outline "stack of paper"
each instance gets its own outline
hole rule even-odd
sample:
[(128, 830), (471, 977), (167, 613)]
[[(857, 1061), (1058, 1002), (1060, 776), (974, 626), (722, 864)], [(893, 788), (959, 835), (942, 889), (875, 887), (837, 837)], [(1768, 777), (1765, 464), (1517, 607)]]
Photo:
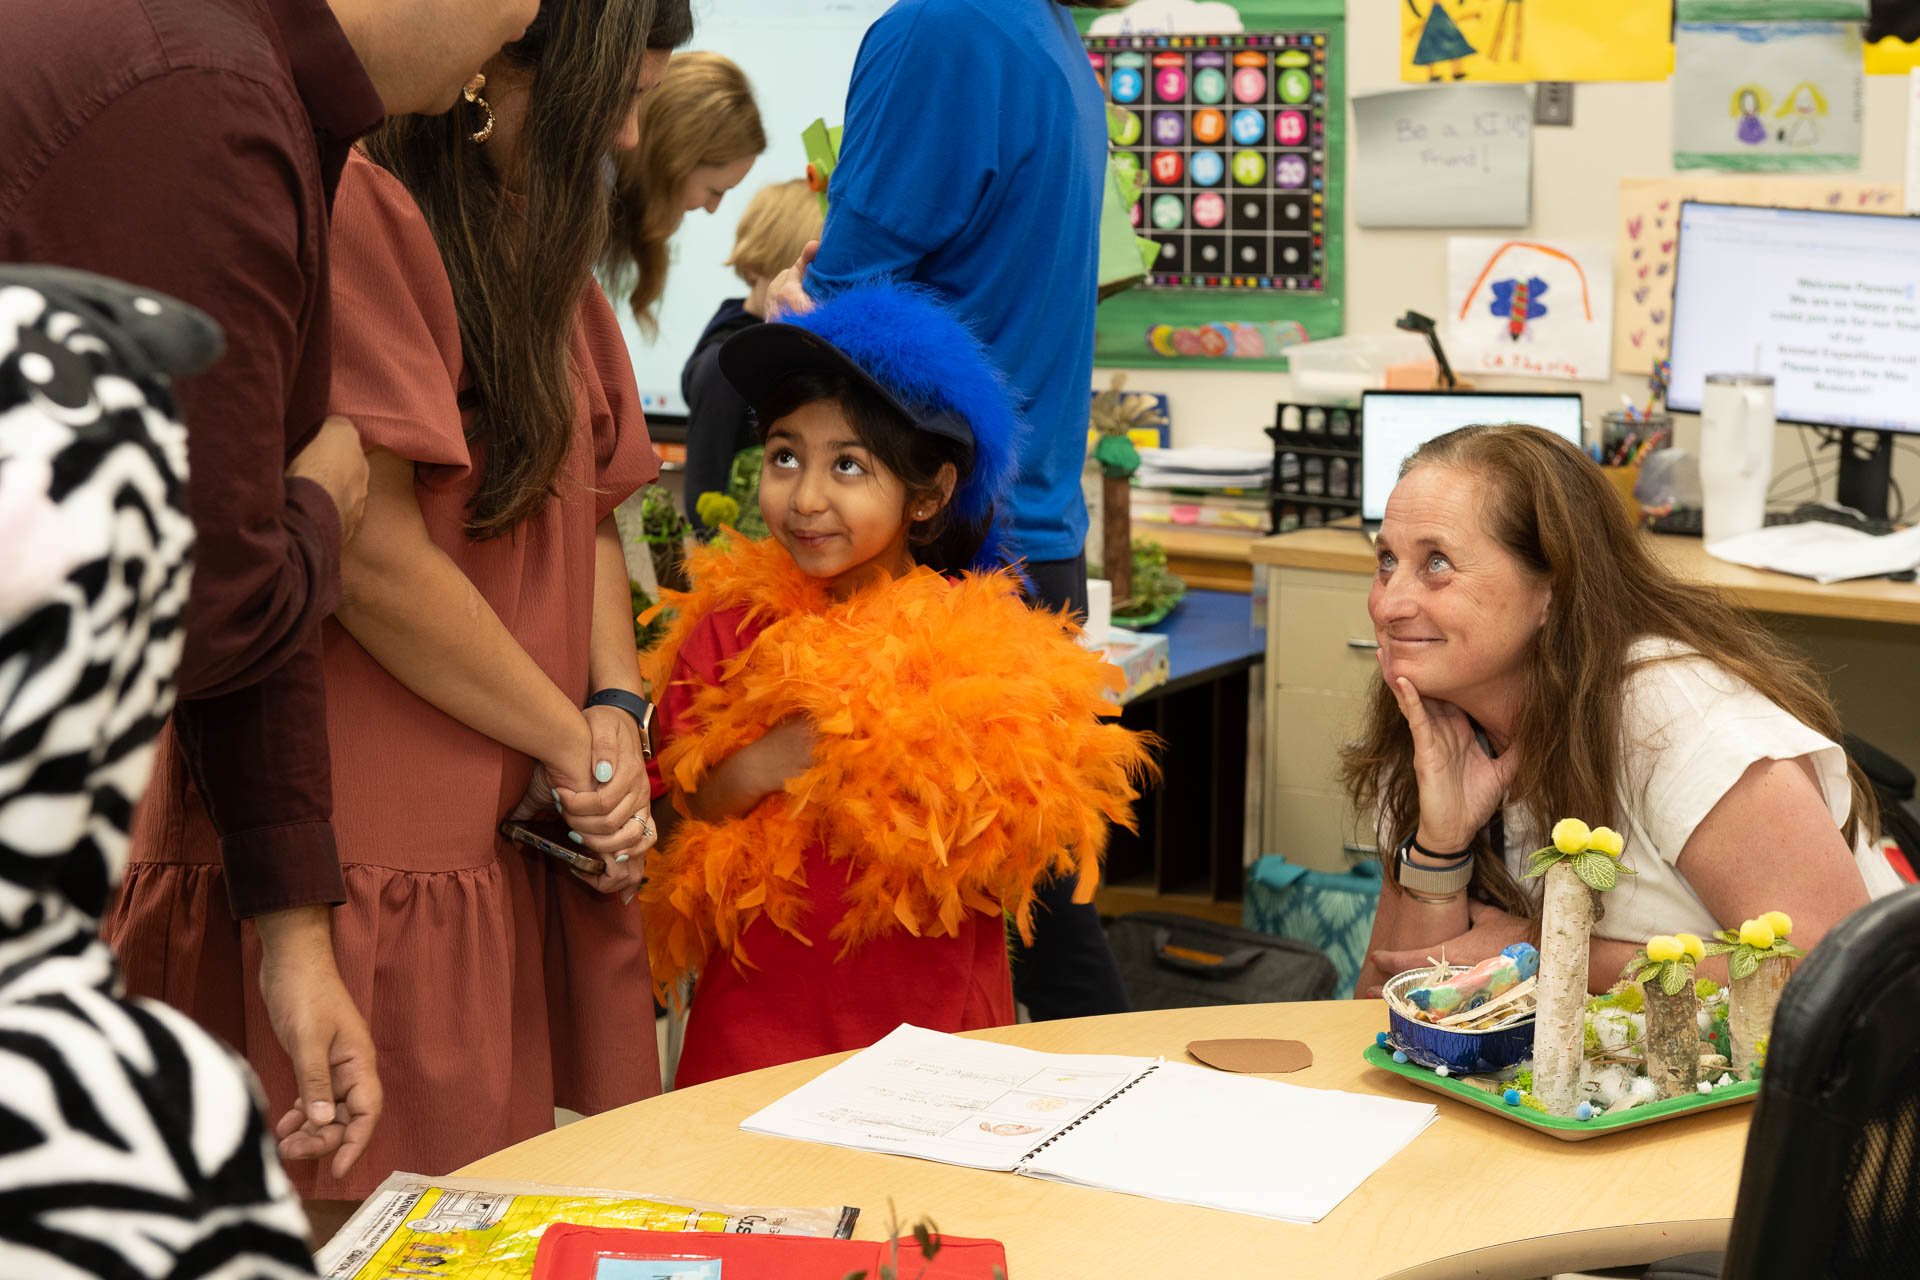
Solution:
[(748, 1118), (741, 1127), (748, 1131), (1002, 1171), (1180, 1203), (1303, 1223), (1318, 1221), (1426, 1128), (1437, 1116), (1434, 1106), (1384, 1097), (1320, 1090), (1139, 1057), (1049, 1054), (901, 1026), (877, 1043)]
[(1707, 554), (1733, 563), (1810, 578), (1825, 583), (1904, 572), (1920, 567), (1920, 527), (1884, 535), (1874, 535), (1831, 522), (1809, 521), (1804, 523), (1769, 526), (1706, 545)]
[(1193, 447), (1176, 449), (1140, 449), (1141, 465), (1134, 478), (1135, 484), (1142, 487), (1220, 490), (1225, 489), (1260, 489), (1266, 486), (1271, 470), (1272, 454), (1264, 450), (1246, 450), (1208, 447)]

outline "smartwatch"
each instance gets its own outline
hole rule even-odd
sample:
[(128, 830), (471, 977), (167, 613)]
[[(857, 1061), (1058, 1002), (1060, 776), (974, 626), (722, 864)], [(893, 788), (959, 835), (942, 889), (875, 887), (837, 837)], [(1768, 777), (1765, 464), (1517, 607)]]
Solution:
[(642, 696), (624, 689), (608, 688), (593, 693), (586, 701), (586, 707), (605, 706), (615, 707), (630, 714), (637, 722), (644, 758), (652, 758), (654, 751), (651, 730), (654, 714), (654, 705)]
[(1408, 855), (1416, 849), (1425, 856), (1437, 856), (1417, 845), (1414, 833), (1410, 833), (1397, 849), (1393, 865), (1394, 879), (1401, 887), (1418, 895), (1446, 897), (1460, 893), (1468, 888), (1473, 877), (1474, 861), (1471, 850), (1460, 853), (1451, 864), (1439, 868), (1413, 864)]

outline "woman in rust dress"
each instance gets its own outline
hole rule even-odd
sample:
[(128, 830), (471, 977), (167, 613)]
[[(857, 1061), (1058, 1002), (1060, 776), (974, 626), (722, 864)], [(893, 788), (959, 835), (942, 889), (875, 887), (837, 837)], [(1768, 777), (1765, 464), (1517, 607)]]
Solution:
[[(644, 769), (630, 595), (613, 508), (657, 473), (619, 325), (589, 273), (606, 237), (601, 157), (632, 140), (636, 103), (691, 31), (686, 0), (547, 0), (528, 34), (487, 65), (471, 106), (445, 119), (397, 118), (349, 160), (334, 208), (335, 411), (355, 421), (370, 452), (368, 508), (343, 565), (345, 599), (325, 635), (336, 830), (349, 898), (334, 916), (334, 951), (346, 985), (372, 1025), (386, 1097), (382, 1119), (356, 1164), (292, 1169), (307, 1198), (361, 1198), (395, 1169), (438, 1174), (551, 1127), (555, 1105), (593, 1113), (657, 1093), (659, 1078), (648, 967), (632, 895), (654, 835)], [(247, 1052), (278, 1116), (295, 1100), (294, 1082), (258, 999), (258, 943), (227, 917), (213, 830), (192, 787), (172, 770), (141, 815), (147, 838), (109, 932), (154, 989)], [(538, 822), (605, 860), (605, 874), (589, 878), (497, 836), (509, 816)], [(313, 1138), (296, 1111), (281, 1119), (282, 1139)]]

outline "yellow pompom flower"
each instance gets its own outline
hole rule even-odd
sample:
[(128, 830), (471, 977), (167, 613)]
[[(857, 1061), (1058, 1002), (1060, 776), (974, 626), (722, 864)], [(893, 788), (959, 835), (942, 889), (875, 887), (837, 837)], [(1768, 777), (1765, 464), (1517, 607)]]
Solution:
[(1552, 829), (1552, 843), (1561, 853), (1570, 855), (1585, 851), (1589, 846), (1592, 832), (1585, 822), (1574, 818), (1566, 818), (1557, 822)]
[(1768, 921), (1763, 918), (1744, 921), (1739, 931), (1739, 942), (1757, 950), (1770, 949), (1775, 941), (1775, 933)]
[(1703, 959), (1705, 954), (1704, 941), (1696, 935), (1682, 932), (1674, 936), (1686, 955), (1691, 956), (1696, 963)]
[(1791, 919), (1786, 913), (1774, 909), (1763, 914), (1759, 919), (1767, 924), (1772, 930), (1776, 939), (1785, 939), (1790, 933), (1793, 926)]
[(1679, 960), (1686, 952), (1681, 942), (1674, 937), (1665, 935), (1657, 935), (1649, 939), (1646, 948), (1647, 960), (1657, 963)]
[(1623, 855), (1624, 839), (1618, 832), (1608, 827), (1602, 826), (1593, 829), (1590, 834), (1588, 848), (1606, 855), (1617, 860)]

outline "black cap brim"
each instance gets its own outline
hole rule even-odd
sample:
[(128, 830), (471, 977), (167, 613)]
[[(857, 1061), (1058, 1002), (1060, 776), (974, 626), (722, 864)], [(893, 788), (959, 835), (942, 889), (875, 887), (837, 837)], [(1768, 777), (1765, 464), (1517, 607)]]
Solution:
[(796, 374), (811, 372), (837, 374), (870, 392), (920, 430), (951, 439), (971, 449), (974, 444), (973, 432), (965, 420), (943, 409), (930, 413), (914, 410), (862, 369), (852, 358), (817, 333), (788, 323), (768, 322), (747, 328), (723, 342), (718, 355), (720, 370), (729, 383), (757, 413)]

